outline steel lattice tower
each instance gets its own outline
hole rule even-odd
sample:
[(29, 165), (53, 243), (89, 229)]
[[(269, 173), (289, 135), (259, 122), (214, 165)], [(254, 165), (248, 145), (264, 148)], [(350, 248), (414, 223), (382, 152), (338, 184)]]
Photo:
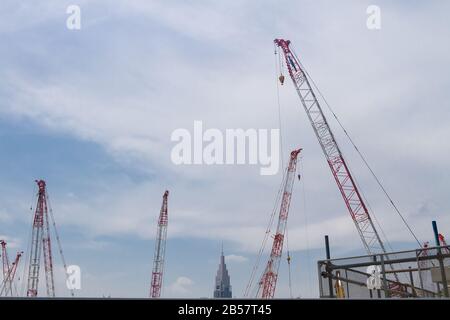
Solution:
[(39, 275), (40, 267), (41, 250), (43, 250), (46, 281), (47, 297), (54, 297), (55, 293), (53, 271), (53, 267), (51, 245), (49, 225), (46, 185), (44, 180), (36, 180), (38, 187), (38, 198), (33, 223), (31, 245), (31, 250), (29, 264), (27, 295), (31, 297), (37, 296), (38, 292)]
[(158, 222), (157, 233), (154, 256), (154, 261), (153, 265), (151, 282), (150, 297), (153, 298), (159, 298), (161, 294), (161, 291), (163, 279), (164, 266), (165, 250), (167, 234), (168, 218), (168, 199), (169, 191), (165, 191), (161, 208)]
[(291, 152), (289, 164), (287, 170), (281, 203), (276, 233), (274, 237), (273, 243), (269, 260), (260, 281), (260, 287), (261, 297), (267, 299), (273, 298), (277, 282), (278, 275), (278, 271), (282, 254), (283, 244), (290, 204), (295, 174), (298, 155), (302, 149), (298, 149)]

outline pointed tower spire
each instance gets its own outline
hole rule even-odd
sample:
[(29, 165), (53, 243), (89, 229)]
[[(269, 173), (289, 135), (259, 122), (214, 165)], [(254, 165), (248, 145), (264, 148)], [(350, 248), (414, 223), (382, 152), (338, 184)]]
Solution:
[(219, 268), (215, 279), (215, 283), (214, 298), (231, 298), (232, 296), (231, 286), (230, 282), (230, 278), (225, 262), (225, 260), (223, 248), (223, 241), (222, 243), (222, 247)]

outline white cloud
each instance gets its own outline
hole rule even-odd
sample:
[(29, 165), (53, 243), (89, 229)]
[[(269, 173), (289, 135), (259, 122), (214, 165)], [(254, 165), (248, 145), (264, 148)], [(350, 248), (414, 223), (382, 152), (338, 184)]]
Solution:
[(4, 240), (6, 243), (6, 247), (8, 251), (9, 251), (8, 254), (10, 256), (10, 260), (14, 258), (15, 257), (16, 253), (17, 252), (11, 252), (8, 249), (17, 249), (17, 250), (21, 248), (22, 240), (19, 238), (6, 235), (0, 235), (0, 240)]
[(194, 281), (189, 278), (185, 276), (179, 276), (175, 281), (175, 282), (170, 285), (169, 285), (168, 289), (170, 293), (170, 294), (183, 296), (189, 294), (191, 290), (191, 288), (194, 284)]
[[(287, 12), (278, 6), (261, 7), (254, 21), (255, 4), (239, 5), (229, 3), (188, 6), (183, 3), (171, 4), (169, 9), (165, 2), (126, 2), (108, 8), (111, 19), (145, 18), (145, 23), (156, 23), (167, 38), (148, 44), (148, 36), (121, 25), (120, 33), (111, 32), (116, 26), (109, 20), (100, 21), (83, 34), (77, 47), (60, 34), (44, 32), (40, 29), (41, 19), (28, 21), (27, 28), (35, 27), (35, 37), (55, 38), (65, 50), (56, 50), (46, 42), (16, 49), (22, 54), (32, 54), (29, 62), (49, 68), (46, 74), (23, 69), (10, 55), (2, 59), (8, 66), (2, 74), (1, 116), (28, 119), (53, 131), (96, 143), (122, 163), (156, 174), (155, 180), (132, 184), (108, 186), (90, 198), (53, 202), (58, 223), (80, 226), (85, 231), (96, 235), (126, 233), (146, 238), (153, 238), (162, 192), (167, 188), (171, 190), (169, 237), (221, 238), (235, 241), (239, 250), (255, 252), (259, 248), (279, 182), (279, 177), (259, 177), (257, 169), (232, 167), (220, 168), (173, 166), (170, 161), (170, 133), (176, 128), (192, 126), (193, 120), (201, 118), (208, 127), (227, 128), (272, 128), (278, 127), (272, 46), (273, 34), (291, 37), (303, 61), (358, 142), (396, 197), (422, 238), (429, 238), (427, 220), (415, 214), (426, 198), (433, 199), (433, 210), (448, 230), (449, 222), (443, 213), (450, 209), (447, 200), (448, 181), (443, 178), (450, 149), (441, 146), (441, 138), (450, 135), (448, 111), (439, 101), (447, 101), (448, 78), (436, 71), (448, 64), (448, 31), (436, 17), (447, 12), (431, 5), (418, 11), (400, 12), (394, 7), (383, 6), (384, 24), (377, 36), (365, 28), (365, 7), (339, 5), (339, 9), (323, 10), (323, 5), (301, 4), (302, 11), (293, 5)], [(293, 204), (289, 218), (290, 244), (293, 250), (323, 246), (322, 236), (327, 232), (338, 245), (360, 246), (353, 224), (344, 207), (308, 122), (290, 83), (281, 88), (283, 135), (286, 150), (300, 145), (304, 148), (302, 177), (307, 194), (305, 199), (300, 188), (294, 186)], [(389, 238), (397, 240), (410, 239), (401, 223), (388, 207), (379, 205), (384, 199), (375, 195), (374, 208)], [(377, 192), (366, 173), (354, 168), (360, 164), (351, 149), (343, 147), (359, 181), (370, 196)], [(24, 20), (38, 11), (23, 7), (17, 15)], [(399, 41), (407, 34), (422, 41)], [(59, 13), (46, 10), (54, 19)], [(297, 18), (303, 12), (305, 20)], [(308, 226), (303, 218), (308, 214)], [(427, 101), (422, 101), (424, 91)]]
[(248, 261), (248, 258), (244, 256), (240, 255), (230, 254), (231, 255), (226, 255), (225, 258), (226, 262), (237, 263), (243, 263)]

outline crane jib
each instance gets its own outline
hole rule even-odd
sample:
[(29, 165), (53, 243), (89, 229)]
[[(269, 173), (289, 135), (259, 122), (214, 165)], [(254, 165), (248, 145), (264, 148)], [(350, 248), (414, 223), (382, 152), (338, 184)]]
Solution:
[(276, 39), (274, 43), (283, 49), (286, 64), (288, 68), (291, 68), (296, 71), (289, 73), (293, 81), (302, 104), (306, 112), (310, 122), (321, 146), (345, 203), (352, 218), (353, 219), (364, 246), (370, 255), (380, 248), (382, 252), (386, 252), (382, 241), (375, 227), (372, 222), (368, 211), (361, 196), (356, 183), (347, 166), (329, 125), (306, 75), (305, 71), (301, 68), (300, 63), (289, 47), (291, 41), (282, 39)]
[(296, 72), (298, 71), (291, 57), (289, 56), (288, 55), (289, 62), (290, 62), (292, 67), (293, 67)]

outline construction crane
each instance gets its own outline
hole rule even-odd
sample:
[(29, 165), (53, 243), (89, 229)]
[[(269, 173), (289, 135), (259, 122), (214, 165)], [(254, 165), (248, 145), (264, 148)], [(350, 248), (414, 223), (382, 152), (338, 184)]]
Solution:
[(23, 254), (23, 252), (18, 252), (15, 259), (10, 268), (0, 288), (0, 296), (8, 296), (9, 293), (12, 297), (13, 295), (13, 289), (12, 291), (15, 276), (17, 268), (19, 264), (20, 259)]
[(9, 271), (10, 267), (9, 266), (9, 260), (6, 246), (7, 244), (5, 240), (0, 240), (0, 242), (2, 253), (2, 263), (3, 279), (5, 280)]
[(282, 49), (289, 74), (292, 80), (318, 140), (349, 212), (356, 227), (365, 249), (369, 255), (381, 252), (386, 253), (385, 247), (377, 231), (355, 181), (350, 171), (324, 114), (317, 98), (311, 86), (305, 71), (297, 58), (290, 48), (290, 41), (282, 39), (274, 39), (275, 44)]
[(8, 280), (8, 276), (10, 269), (9, 260), (7, 252), (7, 247), (6, 249), (7, 244), (5, 240), (0, 240), (0, 242), (2, 253), (1, 252), (2, 258), (2, 265), (3, 277), (3, 281), (2, 286), (6, 287), (6, 290), (9, 291), (9, 288), (10, 284)]
[(261, 294), (261, 298), (266, 299), (270, 299), (274, 297), (278, 275), (278, 271), (282, 254), (283, 244), (287, 222), (292, 192), (293, 185), (295, 178), (296, 167), (298, 154), (302, 151), (299, 149), (291, 152), (289, 164), (287, 168), (280, 209), (277, 227), (273, 242), (270, 256), (263, 274), (259, 283), (260, 287), (257, 295)]
[(165, 250), (167, 234), (168, 218), (168, 199), (169, 191), (166, 190), (163, 196), (163, 200), (159, 216), (158, 223), (156, 240), (152, 273), (151, 281), (150, 296), (152, 298), (160, 298), (162, 286), (164, 267)]
[(50, 234), (47, 199), (46, 184), (44, 180), (36, 180), (38, 187), (38, 198), (33, 221), (30, 258), (29, 263), (27, 296), (32, 297), (37, 296), (38, 292), (39, 275), (40, 265), (41, 251), (43, 251), (47, 294), (48, 297), (54, 297), (55, 295), (54, 279), (53, 274), (53, 267)]

